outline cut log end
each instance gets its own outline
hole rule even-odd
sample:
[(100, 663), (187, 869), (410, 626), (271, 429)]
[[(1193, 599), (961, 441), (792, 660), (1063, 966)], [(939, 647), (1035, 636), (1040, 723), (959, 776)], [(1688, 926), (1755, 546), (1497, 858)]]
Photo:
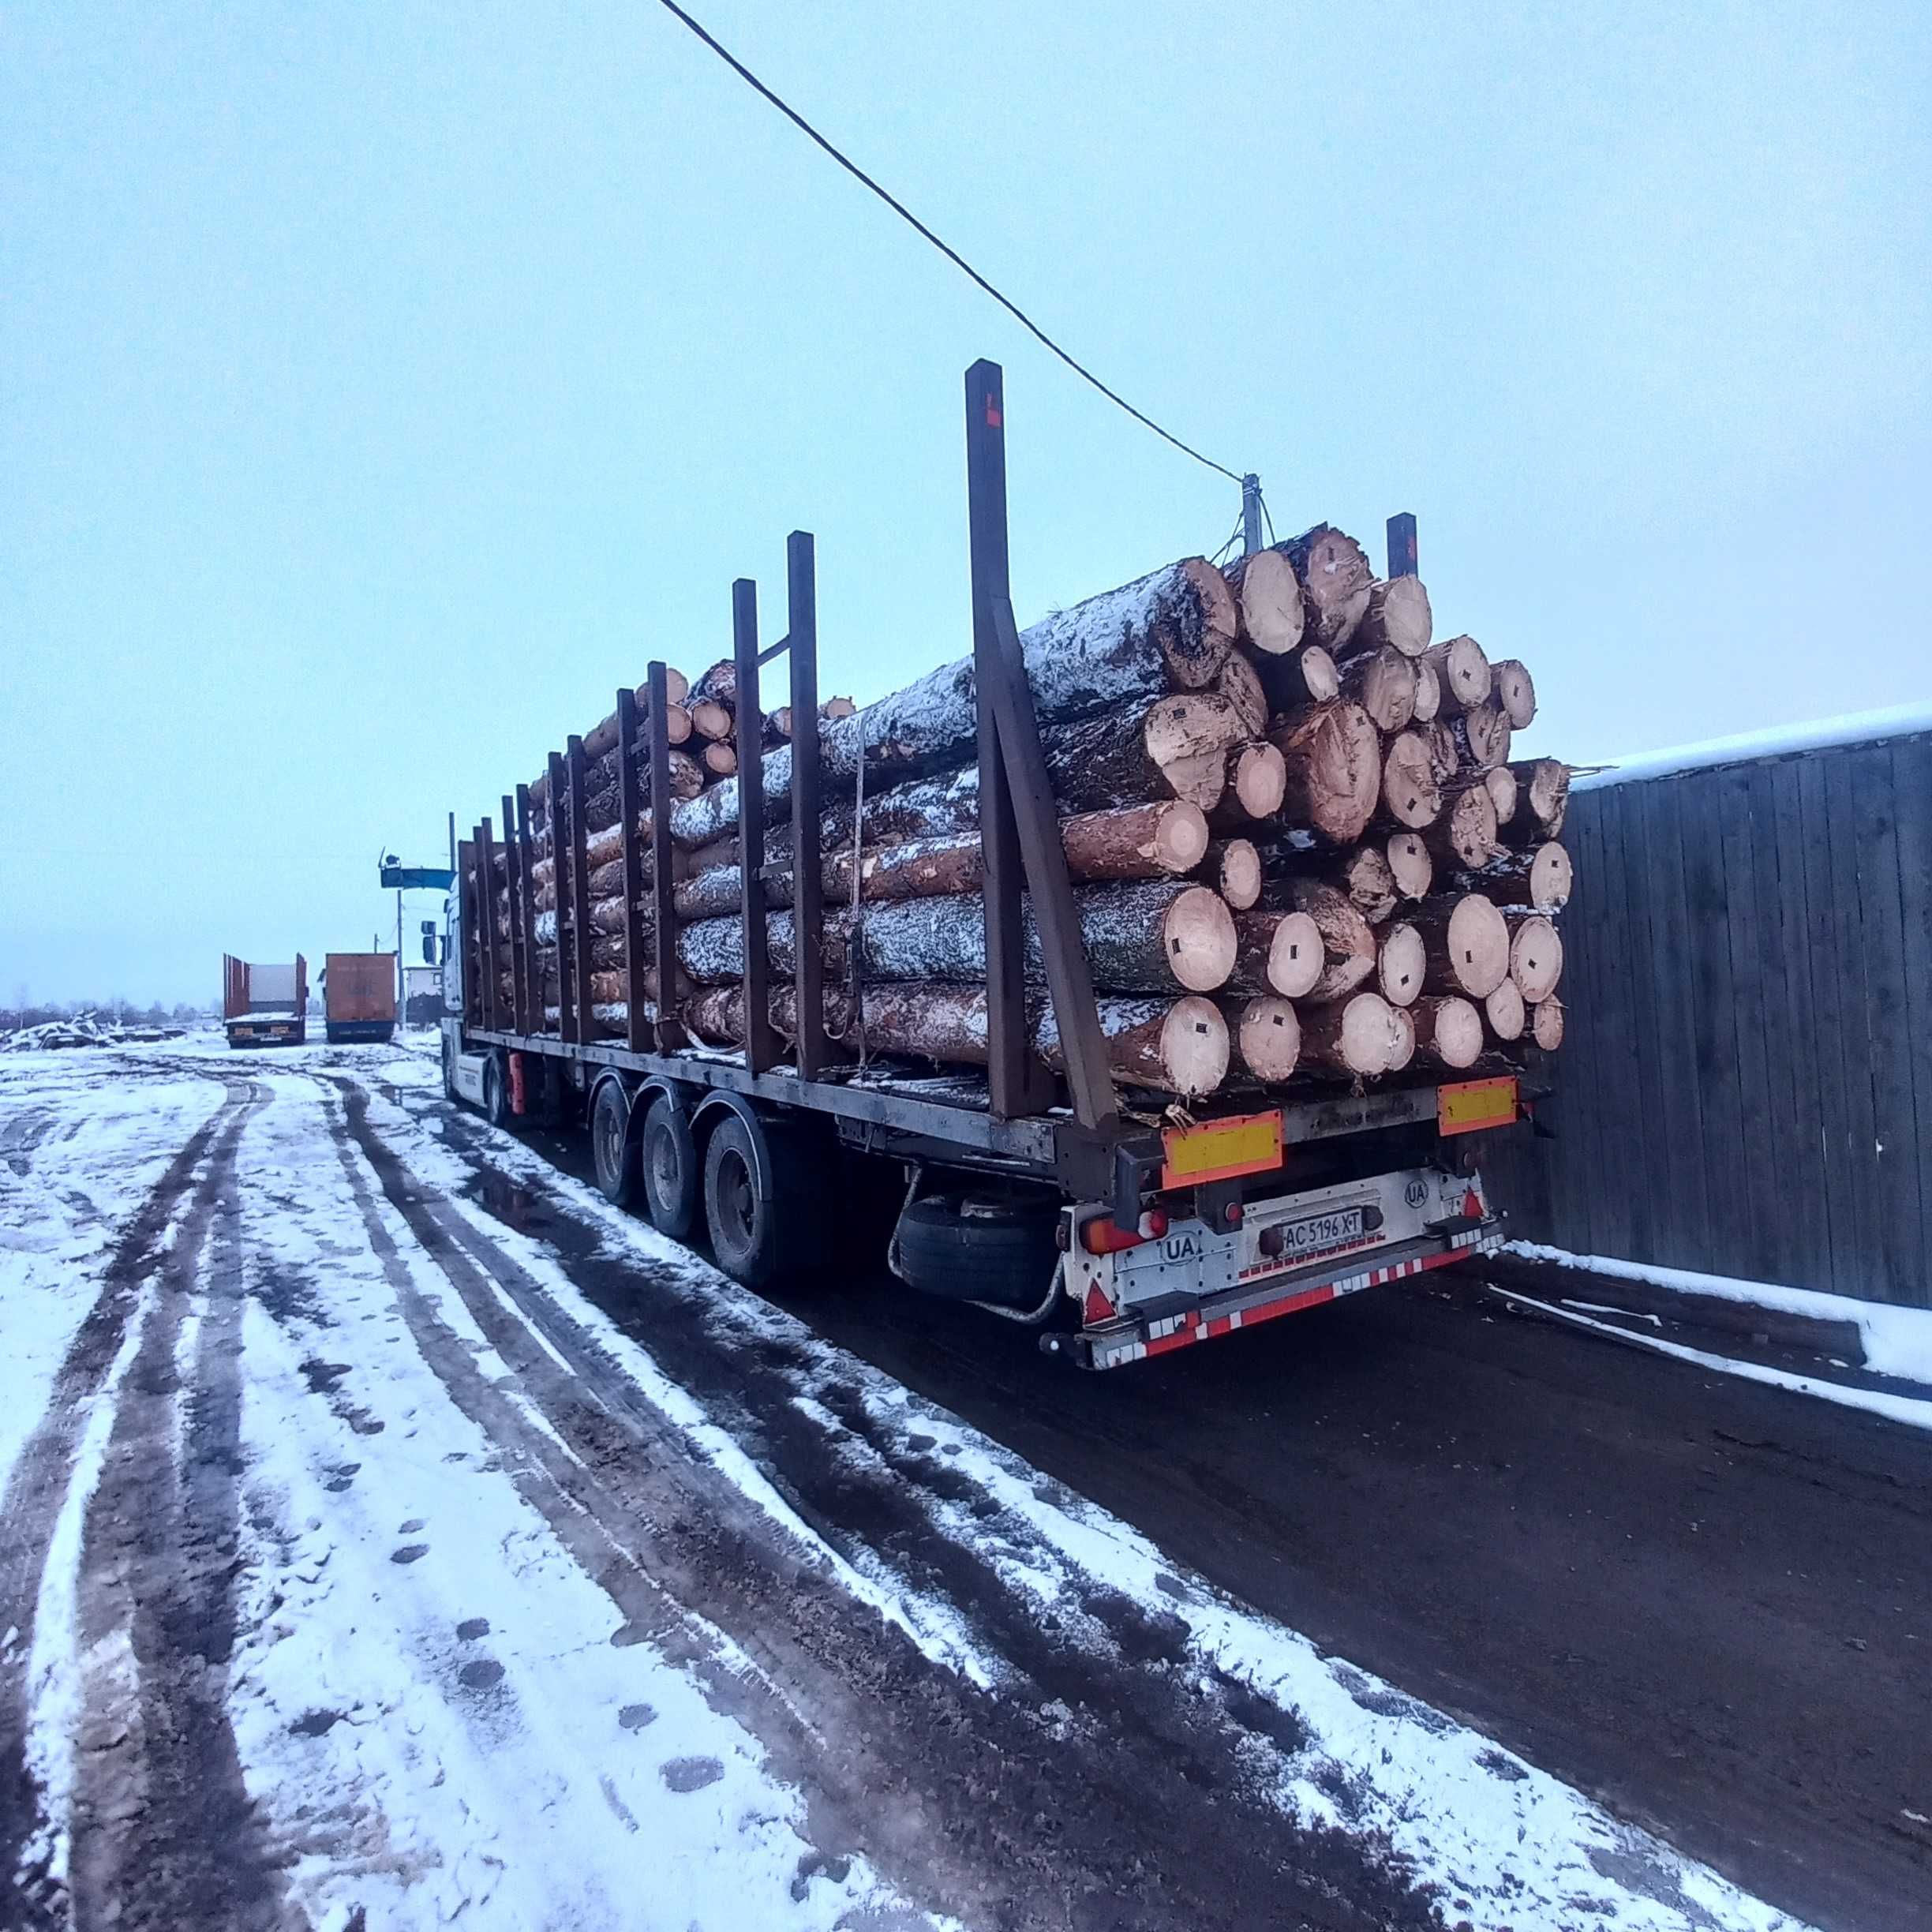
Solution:
[(1419, 657), (1430, 644), (1432, 631), (1432, 615), (1427, 592), (1419, 578), (1403, 575), (1372, 585), (1368, 608), (1357, 638), (1359, 642), (1365, 634), (1376, 643), (1389, 645), (1409, 658)]
[(1438, 992), (1455, 991), (1478, 1002), (1487, 998), (1511, 971), (1511, 933), (1503, 914), (1485, 895), (1466, 892), (1447, 902), (1435, 900), (1417, 909), (1413, 917), (1428, 949), (1430, 974)]
[(1427, 897), (1432, 888), (1434, 871), (1433, 860), (1422, 837), (1416, 832), (1406, 830), (1390, 835), (1383, 848), (1398, 892), (1406, 899), (1420, 900)]
[(1528, 878), (1531, 905), (1544, 911), (1559, 909), (1567, 904), (1572, 890), (1573, 873), (1571, 860), (1564, 845), (1551, 840), (1538, 847), (1531, 859)]
[(1260, 673), (1247, 656), (1237, 649), (1228, 655), (1216, 682), (1216, 691), (1233, 705), (1246, 732), (1256, 736), (1265, 730), (1268, 715), (1268, 701)]
[(1310, 1067), (1347, 1078), (1380, 1075), (1388, 1071), (1403, 1041), (1389, 1005), (1377, 994), (1364, 991), (1352, 994), (1346, 1001), (1310, 1009), (1302, 1018), (1301, 1058)]
[(1484, 1016), (1492, 1035), (1505, 1044), (1522, 1039), (1526, 1023), (1526, 1007), (1522, 992), (1513, 978), (1507, 978), (1484, 1002)]
[(819, 708), (820, 718), (830, 721), (835, 721), (855, 715), (857, 709), (855, 701), (848, 696), (836, 695), (823, 700)]
[(1441, 814), (1441, 792), (1432, 750), (1425, 736), (1410, 730), (1396, 733), (1389, 742), (1382, 763), (1380, 792), (1382, 808), (1400, 826), (1416, 831), (1432, 825)]
[(1248, 915), (1237, 928), (1242, 944), (1244, 979), (1251, 985), (1258, 981), (1270, 992), (1289, 999), (1305, 997), (1314, 989), (1326, 968), (1326, 949), (1321, 928), (1312, 916), (1301, 911), (1280, 914), (1258, 913)]
[(1484, 1050), (1483, 1017), (1475, 1005), (1458, 995), (1425, 998), (1409, 1010), (1416, 1026), (1418, 1059), (1447, 1071), (1461, 1072), (1473, 1065)]
[(1399, 922), (1390, 927), (1382, 938), (1377, 963), (1378, 987), (1383, 998), (1394, 1007), (1408, 1007), (1421, 996), (1426, 971), (1425, 949), (1421, 934), (1413, 925)]
[(1229, 759), (1225, 796), (1239, 812), (1252, 821), (1270, 818), (1281, 809), (1286, 792), (1287, 769), (1282, 754), (1271, 743), (1260, 740), (1240, 747)]
[(1248, 1000), (1239, 1009), (1234, 1039), (1241, 1063), (1258, 1079), (1268, 1084), (1285, 1081), (1294, 1073), (1300, 1056), (1301, 1028), (1296, 1009), (1289, 999), (1274, 995), (1262, 995)]
[(1215, 1092), (1226, 1078), (1230, 1057), (1230, 1035), (1226, 1020), (1214, 1003), (1199, 996), (1187, 996), (1174, 1002), (1159, 1024), (1159, 1060), (1171, 1091), (1182, 1098), (1194, 1098)]
[(1284, 803), (1291, 818), (1337, 844), (1353, 844), (1361, 837), (1375, 811), (1383, 784), (1381, 746), (1375, 726), (1361, 706), (1344, 699), (1318, 706), (1293, 724), (1277, 730), (1271, 740), (1286, 760), (1287, 780)]
[(1215, 882), (1222, 897), (1235, 912), (1251, 909), (1259, 900), (1262, 886), (1262, 864), (1259, 852), (1251, 840), (1237, 837), (1225, 841), (1219, 852)]
[(1517, 808), (1519, 788), (1515, 774), (1507, 764), (1496, 766), (1483, 774), (1483, 781), (1490, 796), (1498, 826), (1507, 825), (1514, 818)]
[(1237, 938), (1231, 911), (1219, 893), (1206, 887), (1195, 886), (1179, 893), (1167, 909), (1163, 924), (1163, 949), (1167, 967), (1176, 983), (1191, 992), (1208, 993), (1225, 984), (1234, 969)]
[(1301, 588), (1289, 558), (1279, 549), (1261, 550), (1240, 560), (1227, 574), (1235, 581), (1241, 635), (1255, 650), (1277, 657), (1294, 652), (1302, 642), (1305, 624)]
[(1329, 526), (1318, 526), (1286, 545), (1303, 585), (1305, 636), (1331, 650), (1349, 642), (1366, 613), (1374, 578), (1366, 554), (1354, 539)]
[(1340, 669), (1342, 692), (1362, 706), (1377, 728), (1386, 734), (1402, 731), (1410, 724), (1415, 713), (1416, 675), (1411, 660), (1389, 645), (1385, 645), (1350, 658)]
[(1464, 634), (1431, 646), (1426, 656), (1436, 671), (1441, 687), (1441, 710), (1447, 715), (1458, 713), (1487, 700), (1492, 693), (1492, 672), (1489, 661), (1475, 639)]
[(1413, 660), (1415, 688), (1413, 710), (1413, 722), (1426, 724), (1438, 717), (1441, 706), (1441, 687), (1440, 678), (1433, 665), (1425, 657)]
[(1425, 840), (1434, 857), (1451, 871), (1474, 871), (1486, 863), (1498, 848), (1496, 814), (1486, 786), (1473, 783), (1455, 796), (1445, 815), (1426, 831)]
[(1535, 687), (1530, 672), (1520, 660), (1509, 659), (1498, 661), (1493, 667), (1493, 692), (1513, 728), (1524, 730), (1533, 722), (1537, 710)]
[(1199, 807), (1182, 800), (1166, 801), (1158, 807), (1153, 829), (1151, 858), (1162, 871), (1178, 875), (1193, 871), (1206, 856), (1210, 841), (1206, 817)]
[(1410, 1010), (1395, 1005), (1390, 1007), (1393, 1044), (1387, 1073), (1395, 1073), (1404, 1071), (1415, 1058), (1417, 1044), (1417, 1027)]
[(1564, 1009), (1560, 1002), (1553, 998), (1538, 1002), (1530, 1009), (1530, 1031), (1536, 1046), (1546, 1052), (1554, 1052), (1561, 1046), (1564, 1034), (1565, 1021)]
[(1515, 919), (1508, 954), (1508, 972), (1526, 1002), (1534, 1005), (1548, 1000), (1554, 992), (1563, 971), (1563, 947), (1554, 924), (1545, 916), (1532, 912)]

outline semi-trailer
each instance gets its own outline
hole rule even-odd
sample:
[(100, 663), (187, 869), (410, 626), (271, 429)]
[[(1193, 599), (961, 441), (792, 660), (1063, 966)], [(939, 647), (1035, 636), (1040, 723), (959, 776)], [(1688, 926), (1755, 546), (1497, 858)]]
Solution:
[[(655, 995), (680, 979), (675, 883), (683, 874), (663, 802), (671, 798), (666, 666), (653, 662), (644, 690), (619, 689), (611, 736), (620, 791), (617, 867), (624, 942), (620, 972), (596, 972), (585, 788), (585, 741), (548, 762), (549, 843), (540, 862), (527, 787), (462, 842), (446, 911), (444, 1090), (505, 1129), (537, 1124), (587, 1133), (597, 1185), (680, 1242), (702, 1229), (724, 1271), (754, 1286), (791, 1274), (884, 1262), (911, 1291), (969, 1302), (1039, 1331), (1040, 1346), (1085, 1368), (1109, 1368), (1468, 1258), (1502, 1238), (1475, 1157), (1481, 1135), (1526, 1118), (1513, 1070), (1384, 1090), (1357, 1078), (1278, 1093), (1254, 1085), (1167, 1104), (1116, 1084), (1064, 850), (1007, 583), (1004, 406), (998, 368), (982, 362), (968, 373), (968, 483), (984, 965), (983, 1071), (837, 1050), (822, 1020), (835, 993), (822, 972), (826, 914), (811, 865), (766, 867), (761, 812), (747, 809), (739, 834), (743, 915), (736, 979), (743, 1044), (703, 1043)], [(792, 721), (819, 716), (813, 540), (795, 532), (788, 546), (788, 635), (761, 653), (748, 585), (734, 597), (738, 799), (762, 797), (760, 663), (788, 655)], [(788, 794), (792, 853), (814, 853), (829, 796), (811, 728), (794, 734)], [(766, 886), (782, 868), (791, 897), (784, 945), (773, 949)], [(777, 995), (796, 998), (791, 1039), (760, 1021)], [(1043, 1085), (1042, 1005), (1050, 1009), (1054, 1076)], [(554, 946), (558, 979), (549, 994), (537, 962), (541, 945)], [(544, 863), (553, 910), (537, 910), (531, 868)], [(897, 1212), (857, 1211), (885, 1193)]]
[(223, 955), (223, 1016), (228, 1043), (231, 1048), (305, 1043), (308, 991), (305, 960), (299, 953), (291, 964), (249, 963), (230, 955)]
[(323, 983), (326, 1039), (331, 1043), (387, 1042), (393, 1037), (396, 1017), (396, 956), (388, 953), (330, 953), (325, 956)]

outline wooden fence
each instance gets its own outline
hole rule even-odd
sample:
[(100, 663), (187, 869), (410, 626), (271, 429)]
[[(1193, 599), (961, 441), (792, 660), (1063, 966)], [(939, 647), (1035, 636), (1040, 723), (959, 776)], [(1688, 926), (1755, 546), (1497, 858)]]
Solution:
[(1500, 1135), (1485, 1169), (1516, 1235), (1577, 1251), (1904, 1304), (1932, 1304), (1932, 716), (1889, 714), (1890, 734), (1718, 762), (1651, 776), (1612, 774), (1574, 793), (1564, 836), (1574, 856), (1578, 891), (1563, 923), (1567, 1035), (1551, 1068), (1557, 1091), (1537, 1110), (1555, 1140)]

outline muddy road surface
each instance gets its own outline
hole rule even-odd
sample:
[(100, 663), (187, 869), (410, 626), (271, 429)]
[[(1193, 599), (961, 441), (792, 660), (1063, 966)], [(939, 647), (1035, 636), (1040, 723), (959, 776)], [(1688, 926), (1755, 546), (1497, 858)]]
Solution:
[[(445, 1105), (432, 1061), (375, 1049), (228, 1058), (185, 1049), (129, 1058), (175, 1113), (143, 1114), (107, 1073), (32, 1093), (0, 1081), (1, 1206), (62, 1219), (8, 1266), (7, 1295), (43, 1312), (6, 1391), (17, 1407), (0, 1540), (0, 1926), (915, 1925), (948, 1915), (975, 1927), (1627, 1927), (1918, 1925), (1930, 1897), (1925, 1781), (1928, 1451), (1910, 1432), (1664, 1363), (1507, 1310), (1475, 1285), (1372, 1296), (1125, 1373), (1082, 1378), (1002, 1324), (910, 1301), (881, 1271), (837, 1276), (777, 1306), (746, 1295), (586, 1189), (571, 1144), (518, 1140)], [(118, 1135), (128, 1150), (118, 1191), (83, 1184)]]

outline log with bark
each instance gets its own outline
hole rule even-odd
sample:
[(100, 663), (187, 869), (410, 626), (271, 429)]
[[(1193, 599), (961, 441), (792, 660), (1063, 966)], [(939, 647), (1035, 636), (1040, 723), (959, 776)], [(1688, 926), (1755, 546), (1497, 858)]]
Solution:
[(1559, 910), (1568, 903), (1572, 886), (1572, 864), (1566, 848), (1556, 841), (1546, 841), (1530, 848), (1499, 854), (1467, 883), (1503, 907), (1527, 907), (1547, 914)]
[(1297, 713), (1310, 705), (1325, 702), (1339, 695), (1340, 676), (1333, 656), (1321, 646), (1311, 644), (1281, 657), (1261, 657), (1254, 661), (1272, 715)]
[(1269, 702), (1260, 675), (1252, 662), (1241, 650), (1231, 651), (1216, 682), (1215, 690), (1234, 706), (1246, 735), (1255, 737), (1265, 731), (1269, 715)]
[[(1103, 712), (1150, 703), (1177, 690), (1200, 693), (1215, 680), (1233, 647), (1237, 622), (1234, 600), (1220, 572), (1200, 558), (1189, 558), (1044, 619), (1020, 635), (1021, 653), (1037, 716), (1043, 726), (1076, 721)], [(978, 724), (971, 657), (944, 665), (846, 718), (820, 722), (822, 769), (828, 783), (854, 779), (863, 754), (871, 783), (883, 784), (962, 766), (974, 755)], [(687, 847), (706, 844), (736, 826), (741, 804), (736, 781), (725, 781), (672, 814), (672, 836)], [(790, 794), (791, 750), (781, 746), (762, 764), (763, 809), (768, 818), (780, 813)]]
[(1143, 711), (1119, 710), (1059, 728), (1045, 741), (1049, 779), (1061, 809), (1078, 810), (1170, 796), (1187, 799), (1207, 811), (1219, 802), (1226, 786), (1230, 749), (1244, 736), (1241, 719), (1233, 704), (1216, 693), (1191, 692), (1166, 698)]
[(1359, 705), (1340, 698), (1312, 708), (1299, 719), (1275, 726), (1270, 740), (1282, 754), (1286, 765), (1286, 785), (1282, 809), (1290, 823), (1315, 831), (1335, 845), (1350, 845), (1360, 839), (1375, 811), (1382, 786), (1381, 742), (1372, 721)]
[(1502, 912), (1483, 895), (1473, 892), (1438, 895), (1415, 906), (1407, 915), (1424, 940), (1429, 990), (1446, 994), (1455, 993), (1477, 1001), (1485, 998), (1511, 971), (1511, 934)]
[(1554, 838), (1559, 834), (1565, 816), (1571, 779), (1570, 768), (1552, 758), (1515, 762), (1508, 767), (1518, 784), (1516, 807), (1506, 825), (1512, 837), (1530, 836)]

